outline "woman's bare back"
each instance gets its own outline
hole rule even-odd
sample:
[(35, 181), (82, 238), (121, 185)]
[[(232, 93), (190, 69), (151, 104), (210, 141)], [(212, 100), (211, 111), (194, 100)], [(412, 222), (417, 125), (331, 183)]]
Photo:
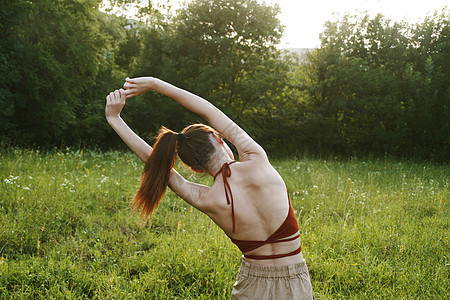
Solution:
[[(211, 206), (206, 213), (230, 237), (237, 240), (256, 241), (264, 241), (276, 231), (286, 219), (289, 209), (289, 201), (287, 189), (281, 177), (275, 169), (267, 162), (261, 160), (236, 163), (229, 165), (231, 173), (226, 179), (230, 187), (233, 199), (235, 222), (235, 230), (233, 234), (232, 209), (227, 203), (224, 187), (224, 182), (221, 173), (216, 179), (208, 194)], [(253, 255), (271, 255), (290, 252), (300, 247), (300, 241), (298, 239), (283, 243), (267, 244), (244, 254)], [(291, 256), (275, 260), (271, 259), (260, 261), (248, 260), (258, 264), (273, 265), (295, 263), (303, 260), (300, 256)]]

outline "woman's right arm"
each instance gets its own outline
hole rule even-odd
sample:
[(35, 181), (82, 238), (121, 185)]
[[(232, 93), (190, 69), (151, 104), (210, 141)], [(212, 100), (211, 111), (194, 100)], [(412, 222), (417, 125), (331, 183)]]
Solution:
[(237, 148), (241, 161), (249, 160), (255, 158), (262, 158), (267, 159), (264, 149), (259, 145), (242, 129), (226, 115), (212, 104), (203, 98), (161, 80), (151, 77), (139, 77), (141, 78), (127, 79), (125, 85), (127, 98), (129, 98), (152, 90), (165, 95), (171, 98), (189, 110), (205, 118), (211, 125), (214, 128)]

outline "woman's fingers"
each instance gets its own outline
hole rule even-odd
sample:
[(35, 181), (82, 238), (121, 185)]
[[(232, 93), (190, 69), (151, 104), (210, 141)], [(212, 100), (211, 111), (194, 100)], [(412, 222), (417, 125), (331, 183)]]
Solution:
[(123, 107), (124, 104), (126, 99), (131, 97), (135, 95), (136, 94), (130, 94), (129, 95), (128, 90), (121, 89), (117, 89), (119, 90), (113, 90), (115, 91), (109, 93), (106, 97), (106, 102), (107, 106), (111, 107), (116, 105), (120, 105), (120, 107)]
[(110, 92), (107, 96), (106, 98), (107, 102), (112, 102), (113, 101), (114, 93), (112, 92)]
[(119, 89), (120, 98), (123, 102), (126, 98), (126, 91), (122, 89)]
[(134, 89), (128, 89), (124, 91), (125, 95), (127, 99), (137, 95)]
[(121, 99), (120, 98), (120, 94), (119, 90), (115, 90), (114, 92), (115, 100)]
[(126, 95), (125, 94), (125, 90), (121, 89), (117, 89), (112, 92), (109, 93), (106, 98), (107, 102), (106, 101), (105, 113), (107, 118), (114, 117), (116, 117), (120, 115), (121, 111), (125, 104)]
[(136, 83), (133, 81), (129, 80), (129, 78), (127, 78), (127, 79), (123, 86), (126, 89), (130, 89), (136, 86)]
[(107, 102), (112, 103), (123, 100), (127, 99), (126, 98), (126, 91), (122, 89), (118, 90), (113, 91), (115, 92), (110, 92), (108, 96), (106, 98)]
[(126, 77), (126, 83), (135, 84), (135, 80), (128, 77)]

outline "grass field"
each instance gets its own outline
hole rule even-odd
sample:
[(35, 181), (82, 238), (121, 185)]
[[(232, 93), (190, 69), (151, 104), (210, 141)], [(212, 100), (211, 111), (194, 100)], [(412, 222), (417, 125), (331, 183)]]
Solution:
[[(217, 226), (204, 215), (189, 206), (171, 192), (167, 193), (151, 220), (151, 226), (145, 224), (128, 206), (138, 186), (142, 163), (129, 152), (58, 151), (47, 153), (9, 149), (0, 152), (0, 299), (228, 299), (240, 264), (240, 252)], [(450, 288), (449, 166), (390, 160), (348, 160), (286, 159), (272, 162), (285, 179), (300, 226), (303, 252), (309, 268), (316, 299), (448, 299)], [(190, 180), (210, 184), (210, 178), (193, 174), (180, 166), (179, 171)]]

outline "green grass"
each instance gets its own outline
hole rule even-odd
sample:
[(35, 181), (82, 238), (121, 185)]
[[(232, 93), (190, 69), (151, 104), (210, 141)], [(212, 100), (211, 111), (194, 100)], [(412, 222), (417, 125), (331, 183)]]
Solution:
[[(217, 226), (204, 215), (189, 206), (171, 192), (167, 193), (151, 220), (151, 226), (145, 224), (128, 206), (138, 186), (142, 163), (129, 152), (59, 151), (47, 153), (9, 149), (0, 152), (0, 299), (228, 299), (240, 264), (240, 252)], [(390, 160), (340, 160), (286, 159), (272, 162), (286, 181), (300, 227), (303, 252), (309, 268), (316, 299), (447, 299), (450, 290), (449, 167)], [(181, 173), (192, 180), (210, 185), (211, 178), (194, 174), (180, 167)]]

